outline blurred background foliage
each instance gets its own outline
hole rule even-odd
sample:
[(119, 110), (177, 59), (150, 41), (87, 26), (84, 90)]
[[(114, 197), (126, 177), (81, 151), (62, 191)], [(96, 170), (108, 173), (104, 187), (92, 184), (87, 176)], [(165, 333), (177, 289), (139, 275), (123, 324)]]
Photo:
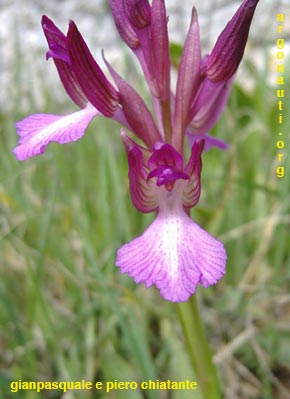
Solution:
[[(120, 275), (114, 264), (117, 248), (142, 232), (155, 215), (141, 215), (133, 207), (128, 189), (127, 160), (120, 139), (118, 126), (110, 121), (95, 119), (80, 142), (65, 145), (51, 144), (44, 155), (24, 162), (17, 162), (11, 152), (17, 141), (14, 122), (33, 112), (68, 113), (73, 107), (56, 99), (44, 81), (41, 94), (45, 105), (37, 109), (33, 90), (22, 92), (19, 64), (15, 63), (14, 107), (0, 114), (1, 155), (0, 160), (0, 342), (0, 391), (3, 399), (61, 399), (124, 398), (199, 399), (199, 391), (159, 391), (71, 392), (47, 391), (42, 395), (29, 391), (10, 393), (9, 381), (77, 381), (83, 379), (94, 381), (120, 380), (126, 381), (195, 379), (185, 348), (174, 305), (161, 299), (157, 290), (135, 285), (127, 276)], [(192, 217), (204, 228), (225, 242), (228, 254), (227, 275), (214, 287), (198, 290), (201, 312), (219, 373), (225, 399), (290, 399), (290, 345), (290, 260), (289, 253), (290, 231), (290, 163), (288, 154), (290, 123), (289, 105), (285, 105), (282, 128), (285, 145), (282, 164), (285, 168), (285, 177), (276, 177), (278, 128), (278, 111), (275, 85), (268, 79), (273, 61), (272, 54), (265, 52), (264, 67), (258, 69), (250, 59), (244, 59), (244, 70), (254, 83), (249, 87), (241, 82), (236, 83), (224, 114), (211, 133), (231, 144), (229, 150), (224, 152), (214, 149), (203, 155), (202, 196), (198, 206), (192, 210)], [(139, 89), (145, 92), (142, 79), (125, 56), (126, 73)], [(290, 81), (290, 68), (284, 74), (288, 86)], [(25, 112), (19, 105), (24, 96), (26, 105)]]

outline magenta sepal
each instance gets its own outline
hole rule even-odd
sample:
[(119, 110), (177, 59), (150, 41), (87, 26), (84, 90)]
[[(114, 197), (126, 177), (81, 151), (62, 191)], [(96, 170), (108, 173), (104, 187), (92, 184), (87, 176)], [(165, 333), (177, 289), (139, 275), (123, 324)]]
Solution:
[(189, 113), (191, 106), (199, 86), (201, 63), (201, 52), (199, 32), (199, 27), (196, 9), (193, 7), (191, 22), (184, 46), (178, 72), (178, 77), (177, 81), (175, 105), (174, 122), (174, 128), (173, 143), (179, 148), (183, 141), (183, 137), (186, 127), (190, 120)]
[(230, 94), (234, 77), (233, 75), (228, 81), (224, 82), (215, 83), (206, 77), (203, 81), (196, 96), (190, 111), (190, 122), (188, 128), (188, 130), (192, 133), (201, 135), (207, 133), (212, 128), (219, 118), (221, 116)]
[(116, 27), (121, 37), (128, 46), (132, 49), (136, 49), (140, 45), (139, 40), (125, 12), (124, 8), (123, 1), (117, 0), (109, 0), (109, 3)]
[(156, 125), (151, 113), (142, 98), (129, 83), (125, 80), (111, 67), (109, 63), (105, 60), (107, 66), (112, 76), (115, 81), (119, 91), (119, 100), (126, 118), (133, 132), (146, 144), (149, 149), (153, 149), (154, 143), (161, 141), (162, 139), (161, 135)]
[(70, 21), (67, 38), (69, 54), (73, 70), (83, 91), (90, 102), (94, 106), (106, 117), (111, 117), (115, 114), (119, 101), (118, 93), (106, 77), (97, 63), (92, 56), (85, 42), (73, 21)]
[(127, 153), (134, 147), (136, 147), (140, 150), (142, 154), (142, 158), (143, 166), (147, 167), (149, 158), (151, 157), (151, 151), (147, 148), (136, 143), (132, 138), (127, 135), (125, 129), (121, 128), (121, 137), (122, 141)]
[(151, 38), (152, 54), (154, 61), (154, 67), (156, 84), (158, 88), (158, 98), (163, 101), (167, 101), (170, 97), (170, 66), (171, 68), (169, 53), (169, 42), (167, 24), (167, 19), (165, 5), (164, 0), (153, 0), (151, 10), (151, 26), (150, 24)]
[(142, 152), (136, 145), (127, 151), (129, 170), (128, 174), (130, 183), (130, 192), (132, 201), (136, 209), (144, 213), (155, 211), (158, 207), (158, 203), (156, 190), (155, 185), (153, 182), (148, 181), (147, 177), (147, 173), (143, 165)]
[(149, 3), (148, 0), (127, 0), (123, 1), (123, 6), (126, 14), (129, 20), (133, 27), (139, 30), (144, 28), (148, 26), (150, 24), (151, 16), (151, 8)]
[(42, 27), (48, 43), (50, 49), (47, 53), (47, 59), (51, 57), (53, 58), (56, 67), (60, 78), (63, 85), (66, 91), (70, 97), (79, 107), (84, 108), (88, 102), (88, 100), (82, 89), (74, 72), (72, 68), (67, 47), (67, 38), (58, 28), (45, 14), (42, 18)]
[(210, 55), (207, 60), (206, 73), (209, 79), (214, 82), (218, 82), (225, 81), (231, 78), (236, 71), (242, 59), (248, 36), (252, 18), (259, 0), (244, 0), (243, 2), (232, 18), (219, 36), (215, 45)]
[(73, 21), (70, 22), (67, 38), (47, 16), (42, 16), (42, 26), (49, 45), (50, 50), (47, 53), (47, 58), (52, 57), (56, 66), (61, 80), (67, 92), (74, 102), (83, 109), (89, 102), (99, 110), (104, 116), (113, 117), (116, 111), (119, 102), (118, 93), (107, 79), (97, 63), (92, 56), (85, 42)]
[(201, 175), (202, 164), (201, 155), (204, 148), (204, 140), (196, 140), (192, 146), (190, 158), (185, 168), (184, 172), (189, 176), (189, 180), (184, 188), (182, 200), (183, 204), (185, 208), (189, 209), (195, 206), (198, 202), (200, 197), (201, 187), (200, 175)]

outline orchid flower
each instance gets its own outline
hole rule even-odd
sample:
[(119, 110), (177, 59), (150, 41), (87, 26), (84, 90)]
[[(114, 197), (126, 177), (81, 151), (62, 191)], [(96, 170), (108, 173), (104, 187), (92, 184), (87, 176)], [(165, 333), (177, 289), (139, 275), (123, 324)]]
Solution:
[[(211, 53), (202, 58), (197, 13), (194, 7), (179, 66), (175, 93), (171, 91), (169, 45), (166, 10), (164, 0), (152, 0), (151, 4), (146, 0), (109, 0), (111, 11), (119, 34), (135, 55), (140, 63), (151, 95), (151, 111), (136, 90), (113, 69), (111, 65), (104, 59), (114, 82), (110, 82), (93, 57), (75, 23), (71, 21), (66, 35), (45, 15), (42, 19), (42, 25), (49, 47), (46, 57), (53, 59), (64, 88), (80, 110), (70, 115), (62, 116), (47, 114), (33, 114), (16, 124), (19, 142), (13, 153), (19, 161), (43, 153), (50, 142), (66, 143), (80, 139), (93, 118), (97, 116), (113, 119), (122, 125), (121, 136), (128, 157), (130, 190), (133, 205), (141, 212), (156, 212), (156, 218), (143, 234), (120, 248), (117, 253), (116, 265), (138, 283), (145, 283), (146, 287), (154, 285), (159, 289), (162, 297), (173, 302), (186, 301), (196, 290), (198, 284), (207, 287), (217, 282), (225, 274), (226, 252), (222, 243), (205, 231), (190, 218), (188, 211), (198, 203), (200, 195), (201, 154), (203, 150), (215, 146), (226, 149), (226, 144), (217, 138), (211, 137), (208, 133), (220, 116), (228, 99), (235, 73), (242, 58), (251, 22), (258, 0), (244, 0), (241, 5), (220, 35)], [(184, 137), (189, 137), (191, 152), (188, 160), (185, 159)], [(140, 139), (144, 145), (137, 144), (128, 132)]]

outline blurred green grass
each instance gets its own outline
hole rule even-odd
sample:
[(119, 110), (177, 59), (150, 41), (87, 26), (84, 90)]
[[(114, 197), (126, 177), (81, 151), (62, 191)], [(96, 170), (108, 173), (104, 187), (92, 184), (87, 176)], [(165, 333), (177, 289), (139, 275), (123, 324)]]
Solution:
[[(94, 121), (82, 141), (63, 146), (51, 144), (44, 155), (21, 163), (16, 161), (10, 152), (16, 144), (14, 122), (27, 115), (21, 114), (15, 101), (15, 109), (9, 114), (1, 113), (0, 204), (0, 326), (1, 398), (36, 399), (42, 396), (29, 390), (11, 394), (9, 387), (10, 381), (24, 380), (77, 381), (83, 378), (92, 381), (178, 380), (195, 379), (182, 338), (174, 307), (160, 298), (157, 290), (137, 286), (126, 276), (122, 276), (114, 265), (117, 248), (141, 233), (155, 215), (138, 214), (131, 203), (128, 187), (126, 156), (119, 135), (119, 127), (109, 121), (99, 119)], [(290, 165), (288, 153), (290, 124), (289, 105), (284, 114), (285, 147), (284, 154), (285, 177), (276, 178), (277, 104), (274, 88), (266, 82), (268, 71), (258, 72), (249, 61), (248, 67), (256, 83), (251, 93), (235, 84), (226, 112), (211, 133), (230, 143), (230, 149), (224, 153), (214, 149), (203, 156), (202, 197), (192, 216), (197, 222), (224, 241), (228, 252), (227, 274), (216, 287), (198, 290), (203, 317), (218, 367), (226, 399), (235, 384), (240, 384), (240, 398), (280, 398), (289, 375), (290, 301), (289, 289), (290, 271), (289, 243), (290, 203), (289, 177)], [(59, 391), (45, 392), (44, 398), (108, 398), (131, 399), (147, 398), (186, 399), (199, 398), (199, 391), (148, 392), (119, 390), (108, 394), (101, 392), (85, 392), (62, 396)], [(46, 93), (47, 106), (39, 112), (59, 113), (62, 106)], [(31, 113), (36, 112), (32, 94), (26, 94), (31, 104)], [(68, 112), (69, 105), (60, 111)]]

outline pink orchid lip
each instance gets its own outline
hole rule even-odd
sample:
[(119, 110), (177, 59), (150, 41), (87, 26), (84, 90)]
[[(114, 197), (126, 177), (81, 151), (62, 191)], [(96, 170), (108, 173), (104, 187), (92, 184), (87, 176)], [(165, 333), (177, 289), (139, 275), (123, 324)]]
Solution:
[[(147, 288), (154, 285), (159, 289), (162, 297), (172, 302), (180, 302), (187, 301), (192, 294), (194, 294), (199, 284), (206, 287), (216, 283), (225, 274), (226, 254), (223, 244), (199, 227), (188, 215), (186, 209), (195, 205), (198, 201), (200, 192), (201, 155), (204, 144), (204, 140), (196, 140), (193, 146), (190, 158), (184, 170), (183, 167), (183, 158), (171, 145), (162, 143), (155, 144), (147, 165), (143, 161), (143, 150), (130, 139), (126, 138), (123, 131), (123, 141), (126, 147), (128, 157), (130, 188), (132, 200), (136, 208), (144, 212), (149, 212), (153, 209), (157, 211), (157, 216), (153, 222), (142, 235), (123, 245), (117, 252), (116, 264), (120, 269), (121, 273), (127, 273), (137, 284), (144, 283)], [(181, 171), (176, 171), (176, 166), (181, 167)], [(152, 181), (152, 177), (157, 177), (157, 182)]]
[[(116, 265), (120, 268), (121, 273), (127, 273), (137, 284), (144, 283), (147, 288), (154, 285), (159, 289), (162, 297), (167, 300), (174, 302), (180, 302), (187, 301), (191, 295), (195, 293), (198, 284), (207, 287), (215, 283), (225, 274), (226, 254), (223, 244), (199, 227), (187, 214), (186, 209), (195, 205), (199, 201), (200, 188), (201, 156), (204, 140), (197, 140), (193, 146), (191, 156), (183, 172), (184, 176), (174, 175), (174, 181), (179, 180), (175, 187), (170, 179), (155, 185), (150, 178), (150, 173), (157, 176), (160, 169), (172, 171), (172, 167), (165, 166), (165, 160), (172, 164), (172, 155), (177, 152), (173, 147), (163, 144), (153, 151), (153, 165), (156, 166), (156, 160), (159, 166), (147, 175), (150, 185), (145, 185), (146, 171), (142, 161), (142, 152), (135, 146), (130, 147), (128, 154), (130, 187), (133, 203), (137, 208), (149, 211), (148, 204), (154, 204), (157, 214), (156, 218), (143, 234), (120, 248), (117, 253)], [(183, 183), (179, 181), (186, 175), (187, 179)], [(160, 151), (157, 157), (156, 151)], [(168, 190), (166, 184), (170, 187)]]
[(181, 209), (166, 213), (166, 215), (159, 213), (156, 218), (143, 234), (120, 248), (117, 253), (116, 264), (120, 269), (121, 273), (126, 273), (130, 277), (134, 278), (136, 284), (144, 283), (147, 288), (155, 285), (160, 291), (160, 295), (166, 300), (173, 302), (183, 302), (188, 300), (190, 296), (194, 294), (199, 284), (206, 288), (215, 283), (224, 276), (227, 256), (223, 244), (200, 227)]

